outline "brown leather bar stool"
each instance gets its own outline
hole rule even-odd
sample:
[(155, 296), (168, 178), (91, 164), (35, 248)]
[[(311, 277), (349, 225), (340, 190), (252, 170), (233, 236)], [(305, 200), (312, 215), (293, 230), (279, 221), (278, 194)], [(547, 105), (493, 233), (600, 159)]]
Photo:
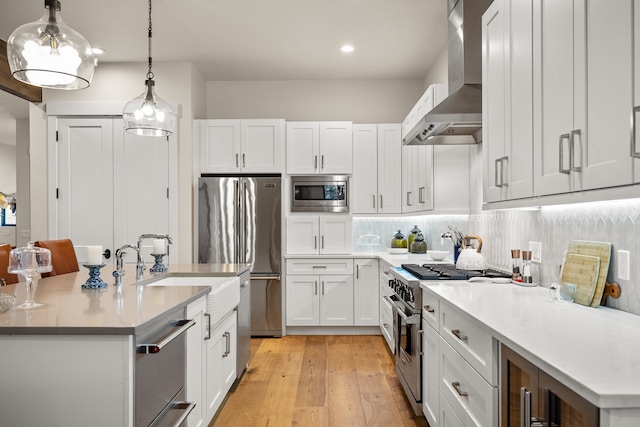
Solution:
[(41, 273), (42, 278), (75, 272), (79, 272), (79, 266), (73, 244), (70, 239), (61, 239), (59, 240), (36, 241), (35, 246), (48, 249), (51, 251), (51, 259), (52, 271), (47, 273)]
[(9, 258), (11, 249), (11, 244), (2, 244), (0, 247), (0, 280), (0, 285), (7, 285), (17, 283), (20, 281), (18, 275), (8, 273)]

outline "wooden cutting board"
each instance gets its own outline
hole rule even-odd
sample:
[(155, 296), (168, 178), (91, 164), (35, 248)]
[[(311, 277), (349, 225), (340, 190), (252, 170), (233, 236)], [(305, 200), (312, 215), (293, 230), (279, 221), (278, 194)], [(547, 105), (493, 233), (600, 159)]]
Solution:
[(605, 242), (600, 242), (576, 240), (571, 242), (567, 251), (567, 254), (575, 254), (595, 256), (600, 259), (600, 265), (595, 292), (590, 305), (593, 307), (599, 307), (604, 290), (609, 269), (611, 252), (611, 243)]
[(576, 287), (576, 293), (574, 302), (586, 306), (590, 306), (596, 290), (600, 267), (600, 258), (596, 256), (584, 255), (572, 253), (567, 253), (562, 269), (561, 282), (574, 284)]

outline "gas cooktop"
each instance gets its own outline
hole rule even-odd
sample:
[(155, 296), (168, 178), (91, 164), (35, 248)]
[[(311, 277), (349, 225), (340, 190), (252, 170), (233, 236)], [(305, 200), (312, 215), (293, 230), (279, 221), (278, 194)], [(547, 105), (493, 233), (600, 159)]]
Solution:
[(467, 280), (473, 277), (502, 278), (511, 278), (511, 274), (506, 273), (496, 270), (491, 269), (483, 270), (469, 270), (457, 269), (454, 264), (425, 264), (421, 265), (415, 264), (402, 264), (401, 267), (420, 280)]

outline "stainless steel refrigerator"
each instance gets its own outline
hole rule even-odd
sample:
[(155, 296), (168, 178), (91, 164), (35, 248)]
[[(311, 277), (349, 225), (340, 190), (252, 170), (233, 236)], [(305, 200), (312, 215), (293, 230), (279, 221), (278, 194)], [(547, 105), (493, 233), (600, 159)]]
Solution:
[(239, 176), (213, 176), (203, 175), (199, 182), (198, 263), (251, 263), (250, 300), (250, 328), (252, 336), (282, 336), (281, 245), (281, 202), (282, 180), (280, 175)]

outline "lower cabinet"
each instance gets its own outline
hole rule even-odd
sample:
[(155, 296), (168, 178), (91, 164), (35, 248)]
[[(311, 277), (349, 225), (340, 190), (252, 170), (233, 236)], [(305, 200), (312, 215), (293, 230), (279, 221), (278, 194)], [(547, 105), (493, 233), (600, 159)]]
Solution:
[(208, 425), (208, 421), (206, 408), (204, 404), (204, 378), (203, 374), (206, 368), (206, 358), (205, 339), (208, 335), (208, 325), (205, 314), (206, 308), (206, 297), (187, 305), (187, 318), (196, 320), (196, 324), (187, 331), (187, 362), (186, 385), (186, 400), (197, 403), (187, 418), (187, 427), (204, 427)]
[(237, 326), (237, 313), (235, 310), (217, 325), (212, 325), (210, 331), (210, 336), (206, 343), (206, 370), (205, 379), (207, 420), (211, 420), (217, 411), (236, 378), (236, 360), (237, 338), (236, 334)]
[(423, 334), (423, 384), (423, 413), (431, 427), (438, 426), (493, 427), (499, 424), (498, 409), (499, 405), (498, 390), (498, 344), (494, 337), (457, 308), (440, 299), (436, 294), (424, 288), (422, 304), (423, 318), (422, 324)]
[(501, 350), (502, 394), (502, 427), (512, 427), (524, 425), (549, 425), (583, 427), (597, 427), (599, 423), (599, 409), (581, 397), (557, 380), (517, 353), (503, 344)]
[(354, 259), (354, 326), (376, 326), (379, 322), (379, 311), (378, 302), (379, 298), (378, 259)]

